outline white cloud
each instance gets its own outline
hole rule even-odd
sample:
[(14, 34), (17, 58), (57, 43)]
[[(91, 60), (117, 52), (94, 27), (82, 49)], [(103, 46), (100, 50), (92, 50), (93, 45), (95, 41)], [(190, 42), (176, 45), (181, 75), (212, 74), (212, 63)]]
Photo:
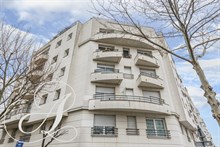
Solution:
[(91, 15), (87, 10), (91, 7), (89, 7), (90, 0), (51, 0), (43, 0), (45, 1), (39, 0), (18, 0), (20, 1), (15, 0), (12, 0), (8, 1), (3, 1), (3, 5), (5, 9), (8, 9), (16, 11), (19, 19), (21, 21), (28, 21), (36, 23), (40, 25), (41, 25), (47, 22), (50, 22), (55, 19), (60, 15), (63, 15), (70, 18), (72, 17), (76, 17), (80, 18), (85, 17), (88, 15), (92, 16)]
[[(201, 85), (198, 77), (196, 73), (192, 67), (193, 66), (185, 62), (178, 62), (176, 63), (178, 72), (182, 78), (185, 86), (186, 86), (193, 101), (197, 108), (201, 108), (207, 106), (208, 106), (206, 98), (203, 96), (204, 92), (200, 87), (200, 85)], [(220, 59), (218, 58), (214, 58), (216, 59), (204, 59), (199, 61), (204, 71), (207, 78), (211, 85), (212, 86), (214, 87), (214, 91), (215, 90), (217, 89), (215, 88), (220, 86)], [(220, 94), (217, 94), (216, 98), (220, 99)]]

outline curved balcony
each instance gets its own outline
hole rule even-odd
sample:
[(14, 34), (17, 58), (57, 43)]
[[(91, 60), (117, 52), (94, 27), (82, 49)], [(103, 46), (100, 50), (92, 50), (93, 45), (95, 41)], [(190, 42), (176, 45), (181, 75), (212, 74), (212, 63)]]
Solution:
[(159, 67), (159, 65), (156, 58), (152, 55), (148, 54), (140, 54), (138, 53), (135, 58), (134, 61), (135, 59), (135, 64), (139, 66), (148, 66), (155, 67)]
[[(110, 33), (98, 33), (94, 35), (91, 39), (91, 40), (101, 42), (101, 43), (116, 44), (124, 46), (128, 46), (140, 48), (154, 48), (154, 45), (142, 38), (129, 34), (121, 32), (114, 32)], [(154, 39), (153, 41), (159, 43), (158, 39)]]
[(117, 50), (103, 50), (105, 51), (100, 50), (96, 50), (93, 54), (93, 60), (96, 61), (101, 61), (108, 62), (119, 63), (122, 57), (122, 52), (121, 52)]
[(97, 69), (94, 71), (95, 72), (91, 74), (91, 82), (94, 83), (112, 84), (120, 84), (122, 82), (123, 78), (123, 73), (120, 73), (118, 69), (106, 69), (108, 70), (104, 69), (106, 70), (101, 69)]
[(95, 94), (94, 97), (94, 99), (90, 99), (89, 104), (89, 110), (104, 110), (131, 111), (143, 112), (156, 113), (168, 114), (170, 113), (169, 108), (167, 105), (164, 105), (164, 101), (163, 99), (151, 96), (151, 97), (138, 96), (128, 95), (124, 95), (106, 94)]
[(38, 65), (43, 63), (47, 61), (48, 59), (48, 55), (46, 54), (42, 54), (38, 55), (34, 60), (34, 63)]
[(160, 77), (155, 74), (153, 74), (142, 72), (141, 72), (137, 80), (138, 84), (139, 87), (143, 87), (154, 88), (164, 88), (163, 81), (163, 80), (159, 78)]
[(30, 73), (30, 79), (34, 81), (37, 80), (42, 77), (42, 76), (44, 72), (41, 70), (36, 70)]
[(34, 90), (29, 91), (31, 92), (26, 93), (23, 97), (23, 99), (25, 99), (29, 100), (33, 98), (34, 96)]

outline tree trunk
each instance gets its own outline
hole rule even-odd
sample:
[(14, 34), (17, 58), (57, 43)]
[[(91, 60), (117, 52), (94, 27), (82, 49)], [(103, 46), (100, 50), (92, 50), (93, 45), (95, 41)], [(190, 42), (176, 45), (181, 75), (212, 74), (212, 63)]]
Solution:
[(205, 92), (204, 95), (207, 99), (209, 104), (210, 104), (212, 110), (213, 116), (217, 121), (220, 127), (220, 104), (216, 98), (216, 94), (213, 90), (206, 78), (206, 77), (199, 63), (197, 61), (193, 63), (193, 68), (194, 68), (196, 72), (199, 77), (201, 83), (201, 87), (204, 91)]

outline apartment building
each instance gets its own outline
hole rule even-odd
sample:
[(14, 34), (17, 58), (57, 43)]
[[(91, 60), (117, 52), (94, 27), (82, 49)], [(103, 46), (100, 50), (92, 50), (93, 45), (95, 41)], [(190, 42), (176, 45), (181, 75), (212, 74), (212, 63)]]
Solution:
[[(74, 89), (76, 97), (74, 105), (63, 115), (63, 119), (60, 127), (71, 125), (76, 127), (78, 134), (74, 140), (69, 142), (60, 142), (55, 140), (49, 145), (52, 147), (144, 147), (188, 147), (203, 146), (204, 141), (206, 146), (213, 146), (211, 137), (203, 122), (188, 93), (176, 71), (175, 64), (170, 55), (165, 53), (147, 41), (132, 35), (124, 33), (116, 23), (102, 19), (92, 18), (83, 24), (79, 22), (75, 23), (61, 32), (35, 53), (34, 62), (35, 66), (42, 66), (38, 72), (36, 72), (36, 78), (46, 64), (58, 65), (57, 69), (50, 77), (51, 80), (57, 80), (68, 84)], [(34, 97), (33, 93), (25, 97), (30, 100), (29, 104), (13, 111), (6, 118), (5, 123), (12, 137), (25, 141), (24, 147), (40, 147), (42, 142), (33, 142), (43, 137), (39, 130), (31, 134), (22, 134), (18, 129), (18, 123), (21, 117), (27, 114), (49, 112), (52, 106), (62, 97), (69, 92), (69, 88), (66, 84), (57, 86), (55, 90), (44, 94), (40, 102), (40, 109), (31, 101)], [(41, 124), (46, 115), (31, 115), (25, 119), (24, 128), (27, 132), (36, 129)], [(155, 41), (168, 48), (165, 41), (161, 36), (156, 34), (153, 28), (143, 27), (143, 31), (147, 36), (158, 37)], [(16, 142), (12, 139), (3, 131), (1, 137), (0, 147), (10, 147), (15, 146)], [(43, 130), (51, 125), (56, 116), (55, 112), (49, 116), (49, 120), (39, 129)], [(71, 138), (71, 131), (59, 137), (61, 138)], [(138, 33), (131, 25), (123, 24), (126, 28), (134, 30), (134, 33)], [(202, 140), (198, 133), (199, 130), (205, 132), (201, 135), (207, 140)]]

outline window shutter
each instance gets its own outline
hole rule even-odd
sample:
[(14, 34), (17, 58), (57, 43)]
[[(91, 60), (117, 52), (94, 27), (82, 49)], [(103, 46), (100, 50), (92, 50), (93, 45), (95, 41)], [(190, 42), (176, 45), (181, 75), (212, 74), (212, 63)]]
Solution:
[(143, 96), (146, 97), (153, 97), (160, 98), (160, 93), (157, 91), (143, 91)]
[(129, 128), (136, 129), (137, 125), (136, 127), (136, 117), (134, 116), (128, 116), (127, 119), (127, 127)]
[(115, 126), (115, 116), (113, 115), (95, 115), (94, 124), (94, 126)]
[(115, 93), (115, 89), (112, 87), (96, 87), (96, 94), (103, 93), (109, 93), (114, 94)]

